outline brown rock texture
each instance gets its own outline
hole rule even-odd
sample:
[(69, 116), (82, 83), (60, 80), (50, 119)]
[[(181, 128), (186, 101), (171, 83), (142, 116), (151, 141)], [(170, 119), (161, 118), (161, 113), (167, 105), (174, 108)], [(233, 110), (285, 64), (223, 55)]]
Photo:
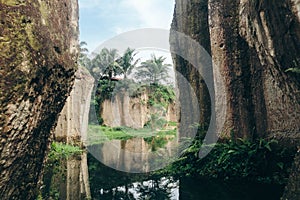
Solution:
[[(225, 124), (222, 129), (218, 129), (223, 125), (217, 124), (217, 133), (221, 138), (242, 138), (251, 140), (257, 138), (276, 138), (281, 145), (300, 146), (300, 75), (286, 70), (290, 68), (300, 68), (300, 0), (280, 0), (276, 1), (266, 0), (249, 1), (245, 0), (193, 0), (189, 1), (181, 0), (176, 0), (176, 5), (172, 29), (186, 34), (200, 44), (211, 54), (213, 63), (212, 68), (213, 72), (215, 101), (212, 107), (227, 103)], [(207, 100), (201, 101), (206, 98), (203, 87), (199, 82), (200, 78), (197, 73), (191, 69), (188, 63), (178, 56), (173, 56), (176, 69), (185, 76), (197, 94), (198, 101), (202, 107), (207, 108)], [(298, 151), (287, 188), (283, 199), (299, 199), (299, 153)], [(184, 94), (179, 99), (181, 104), (190, 93), (179, 85), (179, 93)], [(171, 39), (171, 47), (180, 46), (180, 41)], [(198, 56), (192, 49), (185, 49), (191, 54)], [(221, 80), (225, 83), (220, 87), (215, 84)], [(192, 111), (189, 117), (193, 118), (194, 114)], [(205, 112), (200, 114), (206, 118)], [(221, 101), (226, 96), (226, 102)], [(219, 113), (215, 108), (217, 118)], [(190, 120), (180, 119), (184, 122)], [(190, 105), (192, 110), (195, 105)]]
[[(223, 103), (219, 97), (226, 95), (226, 101), (227, 107), (225, 125), (218, 133), (221, 137), (227, 138), (232, 134), (236, 137), (252, 139), (258, 137), (274, 137), (282, 140), (287, 137), (294, 146), (299, 140), (300, 126), (299, 122), (300, 116), (300, 78), (298, 74), (285, 71), (289, 68), (299, 67), (300, 63), (300, 32), (299, 1), (250, 1), (200, 0), (189, 1), (177, 0), (173, 22), (171, 29), (184, 33), (200, 44), (211, 54), (213, 63), (213, 76), (215, 83), (222, 78), (224, 83), (222, 88), (215, 86), (215, 106)], [(177, 71), (185, 76), (196, 92), (202, 117), (207, 120), (208, 108), (207, 104), (209, 98), (205, 92), (205, 88), (197, 71), (190, 67), (188, 63), (178, 56), (173, 56)], [(189, 95), (187, 90), (179, 85), (180, 103)], [(171, 46), (178, 45), (179, 41), (172, 41)], [(192, 54), (197, 54), (191, 49), (186, 49)], [(218, 70), (222, 76), (215, 74)]]
[(0, 184), (0, 199), (35, 199), (37, 183), (40, 177), (44, 158), (46, 154), (51, 129), (55, 123), (67, 97), (73, 83), (77, 63), (78, 9), (76, 0), (41, 0), (37, 1), (29, 0), (1, 0), (0, 5), (0, 103), (0, 171), (1, 175)]
[[(203, 128), (207, 129), (209, 122), (210, 124), (211, 107), (210, 98), (207, 87), (203, 79), (199, 66), (194, 66), (188, 61), (179, 55), (172, 55), (176, 72), (184, 78), (177, 78), (177, 87), (179, 88), (178, 97), (181, 109), (183, 110), (180, 114), (180, 134), (189, 132), (190, 123), (192, 122), (199, 123)], [(175, 5), (174, 16), (171, 29), (185, 35), (198, 43), (210, 54), (210, 41), (208, 23), (208, 11), (207, 0), (190, 0), (192, 1), (177, 0)], [(199, 52), (195, 52), (195, 48), (187, 46), (181, 39), (174, 40), (171, 32), (171, 40), (170, 38), (171, 49), (179, 45), (182, 52), (183, 51), (185, 55), (193, 55), (189, 57), (197, 58), (200, 57)], [(186, 80), (190, 87), (187, 87), (185, 83), (181, 80)], [(197, 99), (188, 98), (193, 96)], [(196, 102), (198, 103), (190, 103), (190, 101)], [(199, 109), (194, 107), (199, 105)], [(199, 122), (195, 120), (199, 118)], [(204, 67), (210, 67), (209, 65)], [(213, 79), (212, 75), (210, 79)]]

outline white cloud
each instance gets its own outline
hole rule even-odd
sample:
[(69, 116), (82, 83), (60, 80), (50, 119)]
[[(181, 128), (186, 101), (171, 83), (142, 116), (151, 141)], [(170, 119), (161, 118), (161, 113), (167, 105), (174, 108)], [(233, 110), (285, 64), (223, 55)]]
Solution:
[(173, 8), (168, 5), (172, 4), (175, 1), (171, 0), (122, 0), (122, 4), (129, 9), (131, 8), (132, 9), (136, 12), (138, 17), (141, 22), (142, 27), (161, 28), (169, 29), (170, 27), (171, 22), (172, 18), (172, 12)]
[(143, 28), (158, 28), (169, 29), (173, 15), (174, 4), (174, 0), (79, 0), (80, 12), (80, 16), (81, 40), (88, 42), (89, 49), (92, 50), (99, 45), (98, 41), (104, 41), (119, 34), (132, 30)]

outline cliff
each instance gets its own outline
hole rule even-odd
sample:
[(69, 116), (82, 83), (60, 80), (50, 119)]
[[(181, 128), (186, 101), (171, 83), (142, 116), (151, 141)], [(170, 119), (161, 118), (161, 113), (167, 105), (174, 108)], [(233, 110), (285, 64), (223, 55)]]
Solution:
[[(299, 69), (300, 63), (300, 0), (274, 1), (259, 0), (255, 1), (237, 0), (228, 1), (214, 0), (176, 0), (176, 6), (171, 29), (183, 33), (193, 41), (203, 46), (212, 58), (212, 66), (200, 66), (197, 71), (194, 66), (179, 55), (172, 55), (177, 71), (187, 79), (197, 95), (197, 99), (204, 112), (200, 113), (203, 117), (200, 123), (207, 123), (207, 113), (208, 103), (212, 105), (210, 110), (216, 112), (216, 116), (212, 115), (211, 122), (216, 122), (220, 113), (226, 114), (224, 124), (216, 124), (217, 135), (223, 139), (236, 138), (251, 140), (259, 138), (276, 138), (283, 147), (298, 147), (300, 143), (300, 80), (300, 75), (287, 70), (293, 68)], [(299, 151), (296, 156), (289, 182), (283, 199), (299, 199)], [(189, 48), (188, 44), (177, 38), (171, 33), (171, 49), (181, 48), (180, 51), (198, 57), (202, 56), (193, 49)], [(201, 70), (213, 71), (212, 78), (215, 90), (210, 94), (211, 102), (208, 101), (207, 91), (200, 75)], [(179, 104), (186, 104), (184, 96), (191, 96), (191, 91), (185, 89), (178, 78)], [(180, 115), (180, 124), (186, 125), (185, 123), (195, 116), (194, 110), (197, 106), (193, 101), (186, 109), (191, 111), (189, 116)], [(218, 105), (226, 105), (226, 110), (221, 112), (217, 109)], [(207, 87), (211, 85), (206, 83)]]
[[(233, 133), (235, 137), (254, 139), (258, 137), (274, 137), (282, 141), (287, 140), (294, 145), (300, 141), (300, 124), (298, 123), (300, 115), (300, 88), (299, 75), (285, 71), (289, 68), (300, 67), (300, 42), (295, 42), (300, 40), (299, 1), (243, 1), (195, 0), (188, 1), (177, 0), (171, 29), (183, 33), (203, 47), (211, 55), (213, 64), (210, 69), (205, 69), (210, 66), (203, 66), (198, 69), (178, 55), (173, 55), (176, 70), (186, 78), (195, 91), (201, 112), (200, 124), (209, 122), (209, 105), (219, 105), (226, 104), (226, 117), (224, 127), (218, 130), (220, 137), (227, 138)], [(204, 81), (200, 75), (200, 70), (209, 70), (213, 72), (211, 78), (214, 82), (214, 103), (208, 100), (213, 96), (208, 96)], [(200, 57), (195, 50), (190, 48), (180, 40), (171, 37), (171, 48), (178, 48), (182, 51)], [(189, 96), (191, 92), (182, 87), (179, 80), (178, 83), (180, 104), (185, 101), (184, 97)], [(191, 104), (191, 118), (195, 115)], [(216, 86), (222, 79), (224, 84)], [(181, 116), (181, 121), (188, 121)]]
[(7, 1), (0, 1), (0, 102), (0, 144), (0, 171), (1, 175), (0, 184), (0, 199), (36, 199), (36, 187), (41, 174), (42, 166), (47, 150), (51, 129), (55, 123), (69, 93), (74, 79), (74, 74), (77, 67), (78, 27), (78, 8), (76, 0), (51, 0), (33, 1), (11, 0)]
[(145, 124), (149, 121), (151, 114), (157, 114), (161, 117), (167, 121), (172, 121), (177, 122), (176, 108), (175, 102), (168, 104), (167, 108), (161, 107), (157, 108), (148, 105), (149, 97), (149, 92), (145, 91), (137, 97), (130, 97), (128, 93), (120, 93), (114, 96), (114, 98), (105, 100), (102, 104), (102, 109), (101, 116), (103, 120), (103, 124), (107, 126), (116, 127), (121, 126), (125, 126), (138, 129), (143, 128)]
[(75, 74), (75, 81), (71, 92), (59, 117), (54, 133), (54, 139), (57, 141), (62, 141), (71, 144), (77, 143), (81, 143), (85, 144), (87, 137), (88, 120), (90, 104), (94, 81), (93, 77), (89, 73), (85, 68), (79, 67), (78, 71)]

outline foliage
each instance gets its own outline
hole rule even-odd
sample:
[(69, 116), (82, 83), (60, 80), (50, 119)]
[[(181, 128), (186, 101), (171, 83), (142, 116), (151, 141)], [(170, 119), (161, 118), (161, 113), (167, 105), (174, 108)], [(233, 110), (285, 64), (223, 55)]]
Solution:
[(290, 68), (285, 71), (288, 72), (300, 73), (300, 68)]
[(141, 66), (138, 66), (137, 69), (137, 73), (135, 74), (135, 78), (138, 80), (148, 83), (157, 84), (163, 82), (161, 81), (165, 81), (166, 82), (169, 77), (168, 73), (169, 71), (170, 64), (166, 64), (164, 63), (166, 58), (165, 58), (162, 56), (158, 57), (158, 58), (153, 54), (151, 59), (141, 63)]
[(169, 104), (175, 102), (175, 94), (174, 90), (171, 86), (167, 86), (158, 84), (147, 85), (143, 85), (136, 83), (132, 80), (128, 79), (117, 81), (110, 81), (106, 79), (99, 79), (98, 84), (94, 98), (91, 102), (91, 106), (94, 106), (96, 111), (97, 116), (99, 116), (98, 121), (101, 125), (103, 121), (101, 118), (101, 106), (103, 102), (107, 99), (113, 99), (114, 95), (121, 94), (127, 92), (130, 97), (137, 97), (142, 94), (143, 91), (148, 91), (149, 98), (147, 103), (149, 107), (157, 107), (162, 106), (161, 108), (157, 108), (157, 110), (165, 110)]
[(80, 65), (85, 67), (90, 71), (91, 61), (88, 57), (88, 50), (85, 46), (88, 44), (86, 42), (82, 41), (81, 43), (80, 41), (79, 48), (79, 52), (80, 50), (79, 57), (79, 63)]
[(140, 84), (135, 83), (133, 80), (129, 79), (124, 79), (119, 81), (114, 84), (114, 89), (112, 93), (112, 96), (114, 96), (121, 93), (128, 93), (128, 95), (132, 97), (139, 96), (141, 94), (140, 89), (141, 91), (140, 86), (141, 88)]
[(94, 144), (99, 144), (109, 140), (117, 139), (118, 140), (125, 140), (130, 139), (135, 137), (144, 138), (148, 138), (153, 136), (157, 136), (162, 137), (169, 135), (176, 135), (176, 129), (172, 130), (167, 130), (153, 131), (149, 128), (147, 127), (140, 129), (135, 129), (127, 127), (111, 127), (95, 125), (89, 125), (89, 141), (91, 141), (93, 145)]
[(49, 159), (51, 160), (55, 160), (61, 158), (67, 158), (67, 157), (79, 154), (80, 154), (84, 151), (78, 146), (74, 146), (62, 143), (54, 142), (51, 145), (51, 147), (49, 155)]
[(112, 49), (108, 50), (107, 48), (103, 48), (100, 52), (100, 53), (95, 55), (91, 62), (91, 68), (90, 66), (91, 72), (91, 73), (96, 79), (97, 80), (102, 77), (105, 76), (107, 76), (110, 81), (112, 77), (117, 75), (121, 74), (122, 70), (121, 66), (120, 65), (117, 61), (119, 58), (120, 57), (116, 49)]
[(246, 179), (256, 181), (279, 183), (281, 184), (286, 181), (284, 178), (288, 176), (287, 170), (289, 167), (292, 160), (292, 155), (285, 150), (280, 150), (280, 148), (276, 148), (277, 141), (260, 139), (253, 142), (246, 140), (239, 139), (236, 142), (232, 141), (221, 143), (217, 143), (212, 151), (203, 159), (198, 159), (198, 152), (202, 143), (196, 140), (188, 149), (187, 148), (176, 162), (157, 173), (170, 174), (176, 176), (188, 176), (195, 175), (208, 178), (215, 178), (225, 180), (236, 180)]
[(128, 74), (129, 75), (132, 71), (134, 67), (135, 68), (140, 59), (134, 60), (134, 58), (136, 55), (137, 54), (134, 49), (127, 48), (122, 57), (117, 60), (117, 61), (121, 67), (122, 71), (122, 74), (124, 74), (124, 78), (126, 79)]
[(149, 86), (149, 98), (148, 103), (151, 107), (152, 106), (156, 104), (159, 104), (163, 106), (165, 109), (171, 103), (175, 101), (175, 94), (174, 90), (171, 86), (167, 86), (159, 84), (153, 84)]
[(167, 121), (163, 118), (161, 113), (158, 112), (150, 114), (150, 118), (149, 121), (143, 126), (149, 128), (154, 131), (155, 130), (161, 129), (166, 125)]

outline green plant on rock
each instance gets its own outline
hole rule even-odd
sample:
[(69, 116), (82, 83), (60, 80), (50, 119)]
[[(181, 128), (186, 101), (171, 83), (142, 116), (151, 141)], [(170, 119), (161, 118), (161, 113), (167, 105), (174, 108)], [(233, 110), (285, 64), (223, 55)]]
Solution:
[(156, 104), (160, 104), (161, 105), (165, 108), (167, 108), (170, 103), (174, 103), (175, 101), (175, 94), (174, 90), (171, 86), (167, 86), (158, 84), (153, 84), (155, 85), (150, 85), (149, 90), (149, 97), (148, 102), (149, 106), (152, 106)]
[(50, 153), (49, 154), (49, 158), (50, 160), (54, 160), (62, 158), (67, 158), (67, 157), (79, 154), (80, 154), (84, 151), (78, 146), (75, 146), (67, 144), (55, 142), (54, 141), (51, 145)]
[[(211, 144), (215, 146), (208, 155), (202, 159), (198, 159), (198, 152), (202, 144), (201, 142), (196, 141), (187, 149), (183, 153), (181, 157), (171, 165), (160, 172), (161, 173), (171, 174), (175, 176), (188, 175), (195, 175), (203, 177), (220, 179), (225, 180), (243, 179), (255, 181), (270, 182), (282, 184), (288, 175), (288, 171), (287, 170), (291, 164), (293, 157), (290, 152), (288, 153), (276, 148), (277, 140), (271, 140), (259, 139), (253, 142), (247, 140), (239, 139), (235, 141), (230, 141), (223, 143)], [(206, 146), (203, 146), (203, 150), (205, 151)], [(210, 150), (210, 146), (207, 146)]]

